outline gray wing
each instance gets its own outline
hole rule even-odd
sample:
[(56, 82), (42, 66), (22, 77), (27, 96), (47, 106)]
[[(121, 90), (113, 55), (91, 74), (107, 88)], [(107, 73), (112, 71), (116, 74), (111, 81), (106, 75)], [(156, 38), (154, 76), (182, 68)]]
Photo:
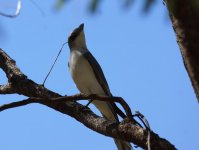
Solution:
[[(83, 54), (86, 59), (87, 59), (93, 70), (93, 72), (94, 72), (97, 79), (104, 91), (107, 96), (112, 96), (111, 92), (110, 91), (109, 87), (103, 72), (98, 62), (97, 61), (89, 51), (87, 51), (87, 52)], [(115, 103), (109, 103), (111, 108), (114, 115), (117, 116), (116, 113), (122, 117), (123, 118), (127, 117), (126, 116), (117, 106)]]
[(89, 51), (83, 54), (83, 55), (88, 61), (92, 68), (95, 75), (97, 79), (104, 91), (107, 96), (111, 96), (111, 91), (110, 93), (109, 87), (103, 72), (100, 66), (97, 61)]

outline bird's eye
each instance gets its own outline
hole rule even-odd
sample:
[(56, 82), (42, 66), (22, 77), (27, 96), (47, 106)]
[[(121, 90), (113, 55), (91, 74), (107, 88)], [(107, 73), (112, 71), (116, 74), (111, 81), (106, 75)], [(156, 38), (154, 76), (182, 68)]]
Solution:
[(76, 37), (75, 35), (71, 35), (69, 38), (70, 41), (74, 41)]
[(82, 30), (81, 28), (77, 28), (70, 34), (69, 38), (70, 42), (74, 41), (80, 33)]

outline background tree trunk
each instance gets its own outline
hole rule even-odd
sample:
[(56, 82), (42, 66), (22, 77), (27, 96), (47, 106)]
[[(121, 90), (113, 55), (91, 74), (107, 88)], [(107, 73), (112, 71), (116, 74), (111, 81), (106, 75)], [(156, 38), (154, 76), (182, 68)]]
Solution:
[(191, 80), (192, 84), (193, 87), (198, 100), (199, 100), (199, 1), (197, 0), (167, 0), (166, 2), (174, 30), (176, 34), (177, 41), (179, 45), (183, 59), (185, 67)]

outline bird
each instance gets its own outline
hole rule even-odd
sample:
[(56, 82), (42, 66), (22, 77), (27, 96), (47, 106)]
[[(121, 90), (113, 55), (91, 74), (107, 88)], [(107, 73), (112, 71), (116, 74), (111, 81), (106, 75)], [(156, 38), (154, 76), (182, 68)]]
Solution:
[[(74, 29), (68, 37), (68, 44), (70, 51), (70, 56), (68, 65), (71, 76), (80, 92), (86, 94), (95, 94), (101, 96), (112, 96), (107, 82), (103, 72), (99, 64), (95, 58), (88, 49), (86, 44), (86, 40), (84, 30), (84, 25), (83, 23), (78, 26), (78, 27)], [(119, 121), (115, 107), (116, 105), (111, 102), (100, 101), (98, 100), (92, 100), (92, 102), (101, 113), (106, 120), (111, 120), (119, 122)], [(114, 139), (115, 142), (118, 149), (119, 150), (132, 150), (131, 144), (129, 142), (118, 139)]]

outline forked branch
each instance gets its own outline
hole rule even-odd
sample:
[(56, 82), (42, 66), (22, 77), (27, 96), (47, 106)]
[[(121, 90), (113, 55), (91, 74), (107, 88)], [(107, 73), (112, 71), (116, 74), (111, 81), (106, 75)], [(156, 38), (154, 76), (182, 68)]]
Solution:
[[(95, 95), (85, 95), (81, 94), (70, 96), (62, 96), (42, 86), (27, 78), (27, 76), (23, 74), (20, 70), (16, 65), (14, 60), (9, 57), (4, 51), (0, 49), (0, 67), (5, 73), (8, 79), (8, 84), (4, 86), (0, 86), (0, 94), (8, 94), (15, 93), (30, 97), (28, 99), (0, 106), (0, 111), (2, 111), (11, 108), (22, 106), (33, 103), (37, 103), (45, 105), (55, 110), (70, 116), (74, 118), (83, 124), (87, 127), (93, 130), (106, 136), (112, 137), (125, 140), (133, 143), (144, 149), (147, 149), (147, 139), (148, 131), (142, 127), (138, 126), (130, 119), (131, 115), (131, 111), (129, 107), (123, 99), (119, 97), (102, 97)], [(78, 100), (91, 99), (93, 98), (98, 99), (104, 101), (119, 102), (124, 108), (128, 117), (119, 123), (113, 121), (109, 121), (102, 117), (98, 116), (92, 112), (89, 108), (80, 104), (75, 101)], [(161, 138), (153, 132), (151, 132), (151, 138), (150, 142), (152, 150), (177, 150), (170, 142), (165, 139)]]

